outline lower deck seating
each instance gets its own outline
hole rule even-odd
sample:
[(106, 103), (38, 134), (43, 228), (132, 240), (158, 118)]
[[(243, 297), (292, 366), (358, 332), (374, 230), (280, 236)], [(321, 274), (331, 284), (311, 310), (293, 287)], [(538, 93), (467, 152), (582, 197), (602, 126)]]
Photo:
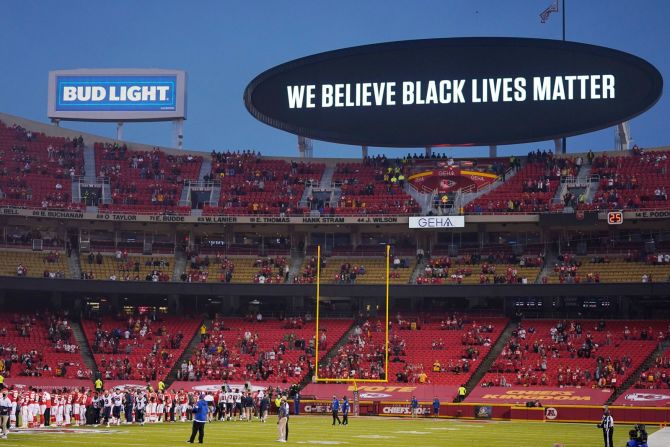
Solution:
[(104, 379), (113, 380), (163, 380), (179, 358), (201, 324), (201, 320), (176, 317), (160, 317), (155, 320), (146, 315), (138, 317), (131, 317), (119, 319), (103, 318), (96, 321), (88, 320), (81, 323), (93, 353), (94, 359)]
[[(506, 318), (480, 318), (454, 315), (441, 320), (433, 317), (429, 320), (422, 318), (405, 318), (398, 316), (390, 323), (389, 344), (389, 380), (394, 382), (425, 383), (456, 385), (465, 383), (476, 369), (499, 337), (507, 323)], [(325, 378), (352, 378), (377, 379), (384, 378), (384, 348), (385, 340), (384, 323), (380, 320), (368, 320), (354, 330), (348, 341), (331, 360), (321, 366), (319, 376)]]
[(584, 386), (604, 388), (617, 388), (646, 360), (656, 347), (660, 337), (665, 338), (668, 327), (668, 321), (602, 321), (586, 320), (578, 321), (524, 320), (519, 325), (481, 383), (490, 386), (520, 385), (525, 386)]
[[(217, 317), (198, 346), (190, 361), (182, 364), (178, 379), (183, 380), (243, 380), (268, 381), (286, 383), (298, 383), (312, 370), (314, 362), (316, 325), (314, 321), (305, 321), (300, 318), (291, 318), (283, 320), (264, 320), (253, 316), (246, 319)], [(322, 319), (319, 326), (320, 336), (320, 351), (322, 355), (344, 335), (351, 325), (351, 320)]]
[[(670, 348), (666, 348), (660, 355), (656, 357), (654, 361), (649, 368), (642, 372), (634, 384), (634, 388), (641, 389), (670, 389)], [(670, 334), (667, 330), (664, 335)], [(668, 329), (670, 332), (670, 325)]]
[(36, 313), (34, 314), (0, 314), (0, 374), (6, 378), (22, 376), (57, 378), (92, 378), (92, 372), (86, 368), (78, 346), (74, 340), (68, 318), (60, 315)]

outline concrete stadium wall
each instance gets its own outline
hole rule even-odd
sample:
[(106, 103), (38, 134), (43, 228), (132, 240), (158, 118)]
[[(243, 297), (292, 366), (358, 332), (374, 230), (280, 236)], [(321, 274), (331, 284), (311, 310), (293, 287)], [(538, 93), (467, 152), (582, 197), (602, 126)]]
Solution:
[[(202, 283), (133, 281), (129, 282), (116, 281), (1, 277), (0, 290), (9, 293), (16, 291), (87, 293), (99, 294), (102, 289), (107, 293), (116, 293), (134, 296), (178, 295), (183, 297), (196, 296), (240, 296), (285, 297), (296, 296), (311, 297), (315, 296), (315, 284), (244, 284)], [(656, 283), (610, 283), (566, 284), (508, 284), (428, 286), (407, 284), (403, 285), (393, 285), (392, 298), (471, 298), (475, 297), (492, 298), (511, 298), (524, 296), (541, 297), (575, 296), (582, 297), (624, 296), (635, 297), (670, 296), (670, 282)], [(385, 285), (354, 285), (321, 284), (321, 297), (384, 297), (386, 292)]]

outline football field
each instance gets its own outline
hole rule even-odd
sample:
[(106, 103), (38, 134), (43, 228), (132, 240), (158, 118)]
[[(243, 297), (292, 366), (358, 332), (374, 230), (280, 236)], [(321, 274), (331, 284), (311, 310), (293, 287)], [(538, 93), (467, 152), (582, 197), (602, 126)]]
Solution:
[[(416, 447), (461, 446), (474, 447), (497, 446), (531, 447), (552, 446), (556, 443), (577, 447), (603, 445), (602, 432), (593, 424), (521, 422), (471, 421), (443, 419), (418, 419), (369, 417), (351, 418), (349, 426), (332, 426), (330, 417), (312, 416), (293, 416), (290, 420), (288, 444), (303, 445), (334, 445), (377, 447)], [(20, 433), (12, 432), (7, 440), (0, 440), (0, 446), (32, 446), (37, 447), (70, 445), (75, 446), (109, 447), (184, 446), (190, 434), (191, 425), (187, 423), (128, 426), (69, 429), (28, 430)], [(206, 424), (204, 445), (227, 446), (279, 446), (276, 419), (272, 417), (267, 423), (251, 422), (217, 422)], [(629, 426), (616, 425), (614, 446), (625, 446)], [(649, 426), (648, 430), (650, 434), (658, 428)]]

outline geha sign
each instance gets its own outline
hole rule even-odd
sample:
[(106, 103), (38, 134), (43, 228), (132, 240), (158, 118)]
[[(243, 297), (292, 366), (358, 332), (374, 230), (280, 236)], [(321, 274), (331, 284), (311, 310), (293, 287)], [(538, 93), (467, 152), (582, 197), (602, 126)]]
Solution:
[(347, 144), (394, 147), (417, 147), (431, 145), (474, 145), (507, 144), (545, 140), (598, 130), (627, 120), (647, 110), (658, 100), (662, 91), (662, 76), (652, 65), (637, 57), (620, 51), (581, 43), (521, 38), (454, 38), (393, 42), (349, 48), (314, 55), (282, 64), (259, 75), (246, 88), (244, 98), (247, 109), (260, 121), (280, 129), (311, 138)]

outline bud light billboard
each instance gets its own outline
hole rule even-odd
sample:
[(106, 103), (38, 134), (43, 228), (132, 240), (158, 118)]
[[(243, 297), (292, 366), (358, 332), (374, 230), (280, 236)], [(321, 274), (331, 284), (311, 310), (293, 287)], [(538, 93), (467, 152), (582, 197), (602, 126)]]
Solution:
[(645, 60), (622, 51), (581, 43), (529, 38), (448, 38), (383, 43), (342, 49), (314, 55), (288, 62), (261, 73), (245, 88), (244, 99), (247, 109), (258, 120), (276, 128), (310, 138), (345, 144), (386, 147), (459, 146), (524, 143), (577, 135), (613, 126), (641, 114), (657, 102), (662, 92), (663, 80), (658, 70)]
[(186, 75), (184, 71), (134, 69), (116, 70), (53, 70), (49, 75), (49, 91), (48, 114), (49, 118), (98, 121), (142, 121), (180, 119), (185, 118), (185, 87)]

